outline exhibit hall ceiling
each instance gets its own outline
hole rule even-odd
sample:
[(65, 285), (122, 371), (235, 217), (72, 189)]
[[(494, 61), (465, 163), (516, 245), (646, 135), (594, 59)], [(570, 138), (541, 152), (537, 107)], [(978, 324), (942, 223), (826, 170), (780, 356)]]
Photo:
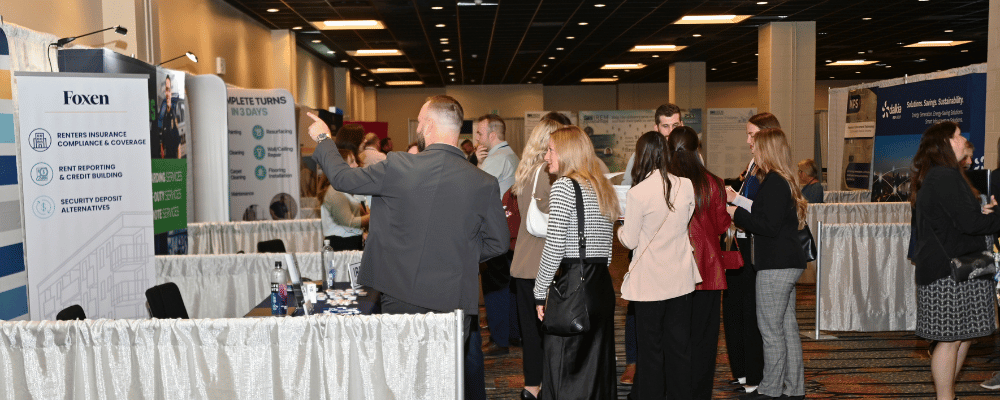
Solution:
[[(803, 0), (769, 1), (716, 0), (693, 1), (637, 0), (609, 1), (532, 0), (474, 0), (452, 1), (412, 0), (225, 0), (270, 29), (294, 29), (297, 43), (332, 65), (349, 68), (355, 81), (367, 86), (414, 84), (433, 87), (457, 84), (522, 84), (575, 85), (586, 79), (634, 83), (667, 82), (669, 65), (678, 62), (705, 62), (708, 82), (756, 80), (759, 27), (772, 22), (816, 21), (816, 80), (888, 79), (986, 62), (989, 0)], [(677, 23), (683, 17), (721, 15), (729, 23)], [(864, 60), (863, 65), (827, 65), (831, 62)], [(368, 52), (364, 50), (397, 50), (391, 53)]]

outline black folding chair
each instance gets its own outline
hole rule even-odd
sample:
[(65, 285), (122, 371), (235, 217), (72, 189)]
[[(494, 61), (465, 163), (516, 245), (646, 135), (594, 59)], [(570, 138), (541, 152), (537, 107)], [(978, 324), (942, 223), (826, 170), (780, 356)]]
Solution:
[(285, 253), (286, 251), (285, 245), (281, 239), (271, 239), (273, 240), (262, 241), (257, 244), (257, 253)]
[(162, 319), (189, 319), (183, 299), (177, 285), (171, 282), (168, 282), (163, 284), (152, 287), (145, 292), (146, 297), (150, 314), (152, 317)]
[(56, 320), (60, 321), (81, 320), (85, 320), (86, 316), (83, 308), (80, 305), (76, 304), (63, 309), (56, 316)]

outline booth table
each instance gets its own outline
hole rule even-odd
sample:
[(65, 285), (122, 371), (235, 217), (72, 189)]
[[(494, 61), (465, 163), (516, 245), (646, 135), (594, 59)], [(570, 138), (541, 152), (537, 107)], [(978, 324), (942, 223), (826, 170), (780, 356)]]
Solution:
[[(362, 289), (367, 293), (363, 296), (357, 296), (357, 305), (349, 305), (345, 307), (358, 309), (362, 315), (369, 315), (377, 313), (379, 310), (378, 304), (380, 296), (379, 292), (367, 287), (362, 286)], [(271, 299), (269, 295), (260, 303), (244, 316), (247, 317), (271, 317)], [(317, 302), (312, 308), (311, 315), (320, 314), (326, 309), (336, 307), (328, 305), (324, 302)], [(288, 308), (288, 314), (292, 316), (302, 316), (303, 314), (294, 306), (289, 305)], [(350, 284), (345, 282), (338, 282), (334, 284), (334, 289), (342, 290), (350, 288)]]

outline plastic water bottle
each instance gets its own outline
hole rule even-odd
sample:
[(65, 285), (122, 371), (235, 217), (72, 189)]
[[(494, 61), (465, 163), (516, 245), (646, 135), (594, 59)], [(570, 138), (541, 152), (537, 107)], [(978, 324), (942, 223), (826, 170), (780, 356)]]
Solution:
[(334, 264), (334, 251), (330, 244), (330, 239), (324, 239), (324, 247), (322, 253), (322, 260), (324, 280), (325, 289), (332, 289), (336, 278), (336, 270)]
[(275, 267), (272, 271), (271, 276), (271, 307), (272, 315), (280, 315), (282, 316), (287, 314), (287, 285), (288, 279), (286, 271), (282, 267), (281, 261), (275, 261)]

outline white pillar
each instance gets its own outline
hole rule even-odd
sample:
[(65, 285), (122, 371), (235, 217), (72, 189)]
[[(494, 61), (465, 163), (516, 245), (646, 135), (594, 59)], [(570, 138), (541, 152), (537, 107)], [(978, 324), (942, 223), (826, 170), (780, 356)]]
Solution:
[(776, 116), (789, 140), (792, 152), (793, 162), (806, 158), (814, 158), (815, 132), (814, 118), (815, 110), (815, 83), (816, 25), (814, 21), (802, 22), (777, 22), (766, 24), (759, 28), (758, 82), (759, 112), (769, 111)]
[(990, 0), (989, 5), (987, 72), (985, 115), (985, 166), (990, 169), (997, 168), (1000, 149), (1000, 0)]

